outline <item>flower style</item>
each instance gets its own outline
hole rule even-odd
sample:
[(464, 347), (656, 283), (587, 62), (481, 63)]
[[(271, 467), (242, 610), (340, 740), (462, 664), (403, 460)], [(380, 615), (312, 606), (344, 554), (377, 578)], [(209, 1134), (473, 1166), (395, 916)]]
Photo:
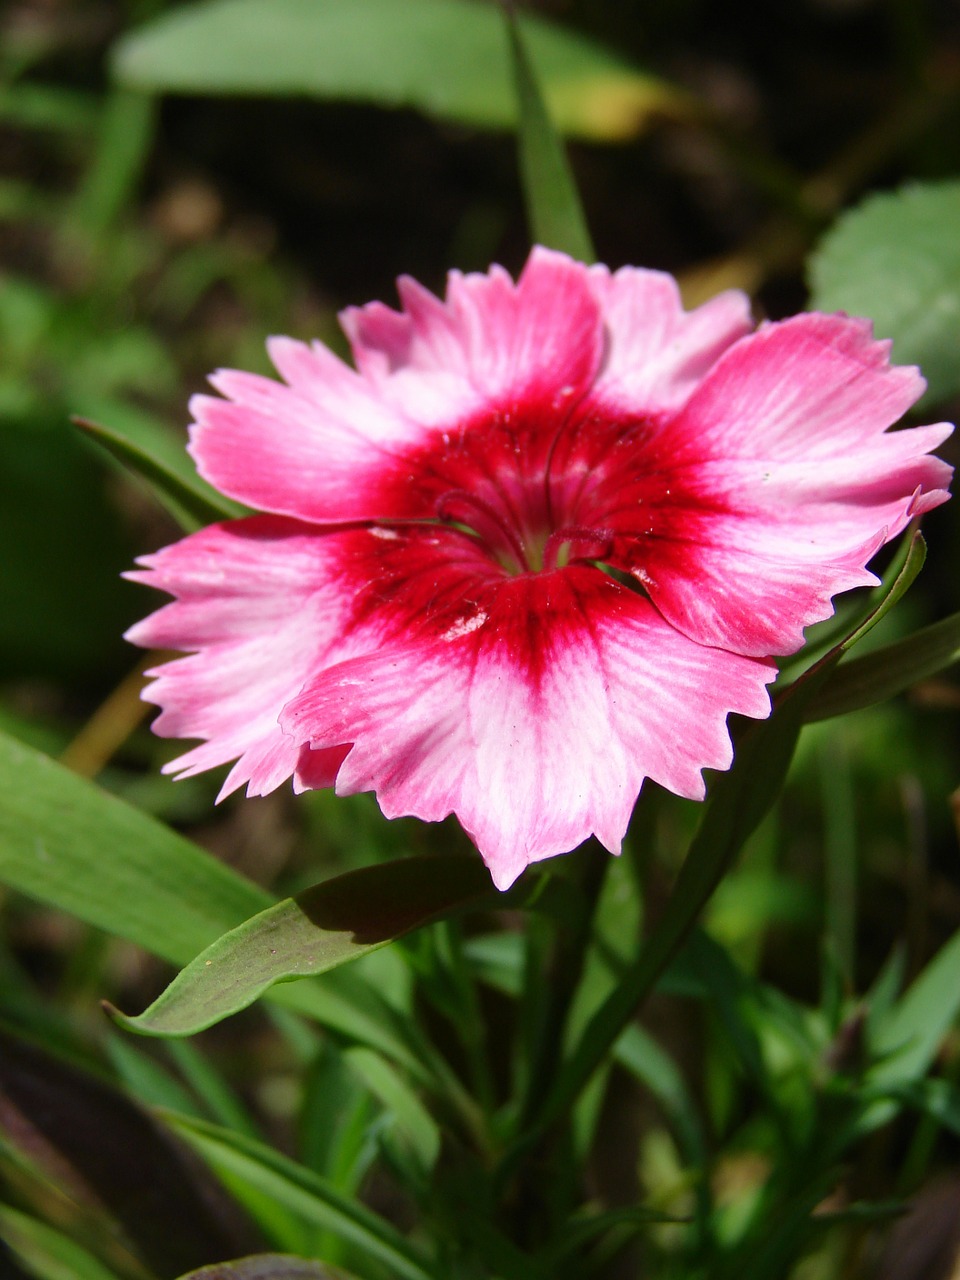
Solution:
[(127, 633), (136, 644), (190, 653), (156, 669), (146, 697), (164, 709), (153, 726), (160, 735), (204, 740), (167, 767), (185, 776), (236, 760), (221, 793), (266, 794), (292, 775), (297, 790), (335, 785), (341, 795), (373, 789), (385, 814), (439, 820), (453, 811), (478, 847), (500, 889), (509, 886), (529, 862), (571, 850), (591, 834), (616, 853), (645, 777), (685, 797), (703, 798), (702, 770), (730, 766), (729, 712), (766, 717), (775, 656), (800, 648), (804, 627), (831, 615), (833, 594), (877, 580), (864, 566), (912, 517), (945, 501), (951, 468), (929, 454), (952, 430), (947, 424), (888, 432), (925, 386), (916, 369), (893, 366), (865, 320), (809, 313), (753, 330), (746, 297), (731, 291), (686, 314), (671, 276), (630, 267), (613, 273), (538, 247), (516, 283), (498, 266), (483, 274), (451, 274), (444, 302), (407, 277), (399, 281), (400, 312), (377, 303), (343, 314), (356, 370), (320, 345), (273, 338), (269, 352), (284, 382), (228, 370), (210, 379), (221, 397), (195, 397), (191, 450), (201, 475), (224, 493), (265, 513), (212, 526), (142, 560), (134, 577), (176, 597)]

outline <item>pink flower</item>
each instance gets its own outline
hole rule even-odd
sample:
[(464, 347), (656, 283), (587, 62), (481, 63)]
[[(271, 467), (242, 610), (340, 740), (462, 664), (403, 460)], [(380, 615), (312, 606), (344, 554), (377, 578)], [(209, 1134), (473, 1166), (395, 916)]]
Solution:
[(673, 278), (657, 272), (584, 266), (557, 253), (535, 248), (517, 284), (498, 266), (485, 275), (451, 274), (444, 302), (404, 277), (399, 313), (377, 302), (343, 315), (357, 371), (320, 346), (273, 338), (269, 352), (284, 382), (229, 370), (211, 379), (222, 398), (195, 397), (191, 451), (201, 474), (223, 493), (268, 513), (212, 526), (144, 559), (134, 577), (176, 597), (128, 633), (140, 645), (191, 652), (157, 669), (147, 697), (162, 707), (157, 733), (204, 740), (167, 767), (185, 777), (235, 759), (222, 793), (266, 794), (292, 775), (297, 790), (335, 785), (341, 795), (373, 789), (386, 816), (459, 817), (503, 889), (530, 863), (572, 849), (592, 833), (616, 853), (645, 777), (685, 797), (703, 798), (702, 770), (729, 767), (728, 712), (765, 717), (774, 656), (800, 648), (804, 626), (830, 616), (834, 593), (877, 581), (865, 564), (913, 516), (944, 502), (951, 468), (928, 454), (951, 432), (948, 424), (888, 432), (925, 386), (916, 369), (892, 366), (866, 321), (810, 313), (752, 331), (746, 298), (731, 291), (685, 314)]

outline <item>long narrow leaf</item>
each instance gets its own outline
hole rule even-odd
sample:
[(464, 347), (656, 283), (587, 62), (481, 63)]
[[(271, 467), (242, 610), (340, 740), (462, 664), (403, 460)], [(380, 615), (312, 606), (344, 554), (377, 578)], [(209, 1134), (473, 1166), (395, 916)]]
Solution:
[(356, 1202), (341, 1195), (318, 1175), (264, 1145), (213, 1125), (170, 1114), (166, 1121), (215, 1169), (230, 1177), (232, 1185), (242, 1182), (273, 1199), (309, 1224), (332, 1232), (371, 1259), (385, 1264), (399, 1280), (432, 1280), (426, 1261), (386, 1220)]
[[(165, 826), (71, 772), (44, 755), (0, 733), (0, 883), (136, 945), (173, 964), (184, 965), (224, 933), (273, 904), (270, 895)], [(377, 991), (348, 972), (329, 974), (322, 985), (311, 981), (274, 988), (271, 997), (358, 1043), (370, 1045), (423, 1078), (424, 1067), (397, 1014)]]
[(243, 508), (218, 494), (197, 478), (188, 479), (176, 473), (161, 460), (120, 434), (89, 419), (73, 418), (74, 423), (90, 438), (126, 467), (143, 478), (185, 530), (189, 530), (244, 515)]
[(519, 113), (518, 132), (520, 172), (531, 237), (535, 242), (567, 252), (581, 261), (592, 262), (595, 256), (579, 196), (567, 158), (562, 140), (552, 124), (528, 50), (526, 40), (511, 4), (505, 0), (503, 7), (508, 31)]
[(30, 748), (0, 734), (0, 883), (69, 913), (111, 934), (128, 940), (173, 963), (184, 963), (225, 931), (271, 904), (271, 896), (168, 828)]
[(807, 718), (809, 722), (824, 720), (873, 705), (893, 697), (925, 679), (929, 679), (960, 659), (960, 612), (924, 628), (903, 640), (858, 658), (841, 663), (826, 682), (808, 709)]

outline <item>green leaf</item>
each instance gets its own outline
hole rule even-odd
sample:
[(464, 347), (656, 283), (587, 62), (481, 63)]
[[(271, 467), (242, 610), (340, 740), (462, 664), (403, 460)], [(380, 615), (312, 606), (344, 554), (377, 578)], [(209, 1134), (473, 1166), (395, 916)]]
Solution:
[(126, 437), (99, 424), (76, 416), (72, 421), (89, 437), (125, 466), (146, 480), (163, 503), (184, 529), (190, 530), (245, 514), (244, 508), (223, 497), (197, 477), (187, 478), (174, 472), (166, 463)]
[(352, 1280), (345, 1271), (315, 1261), (286, 1254), (259, 1254), (228, 1262), (223, 1262), (203, 1267), (184, 1276), (179, 1280)]
[[(123, 938), (178, 966), (186, 963), (223, 934), (273, 904), (270, 895), (160, 823), (115, 798), (36, 751), (0, 734), (0, 883)], [(419, 1047), (412, 1045), (406, 1024), (378, 992), (352, 972), (329, 973), (323, 984), (304, 982), (277, 988), (270, 996), (356, 1042), (369, 1045), (407, 1067), (421, 1081), (428, 1071)]]
[(922, 629), (905, 639), (858, 658), (843, 662), (834, 671), (813, 700), (807, 712), (807, 722), (824, 720), (882, 702), (935, 675), (960, 659), (960, 612)]
[(85, 1249), (67, 1235), (41, 1221), (4, 1204), (0, 1204), (0, 1237), (34, 1274), (46, 1280), (117, 1280), (115, 1273), (109, 1270)]
[[(199, 94), (293, 95), (372, 102), (385, 107), (411, 107), (442, 120), (493, 129), (511, 129), (517, 120), (501, 17), (494, 5), (464, 0), (273, 0), (210, 0), (175, 10), (123, 38), (114, 49), (115, 75), (128, 85), (154, 91)], [(655, 113), (676, 115), (689, 111), (688, 99), (680, 91), (636, 69), (604, 49), (532, 15), (520, 19), (550, 111), (564, 132), (598, 140), (620, 140), (636, 136)]]
[(960, 181), (911, 185), (896, 192), (872, 196), (840, 218), (820, 243), (810, 262), (811, 306), (818, 310), (840, 310), (872, 318), (877, 336), (893, 339), (893, 357), (898, 363), (919, 364), (928, 384), (927, 401), (940, 401), (960, 388), (960, 202)]
[(562, 140), (554, 128), (540, 88), (527, 46), (526, 38), (511, 6), (505, 2), (504, 14), (508, 32), (519, 113), (518, 135), (520, 170), (529, 227), (532, 241), (567, 253), (583, 262), (595, 261), (595, 253), (574, 179), (567, 160)]
[(865, 614), (857, 626), (836, 645), (835, 653), (840, 656), (845, 655), (879, 623), (899, 602), (913, 584), (923, 567), (926, 557), (926, 545), (921, 533), (913, 526), (903, 540), (881, 583), (873, 592)]
[(35, 751), (0, 734), (0, 882), (136, 944), (173, 963), (184, 963), (219, 935), (270, 904), (270, 896), (184, 838)]
[(318, 1175), (260, 1143), (209, 1124), (170, 1114), (168, 1122), (219, 1174), (228, 1178), (235, 1191), (240, 1183), (298, 1216), (307, 1224), (330, 1231), (373, 1260), (383, 1263), (398, 1280), (431, 1280), (430, 1272), (418, 1252), (385, 1220), (355, 1201), (341, 1195)]
[(368, 1088), (393, 1115), (407, 1138), (420, 1164), (427, 1171), (432, 1169), (440, 1152), (441, 1142), (440, 1129), (414, 1091), (383, 1056), (361, 1047), (353, 1047), (344, 1052), (344, 1060), (364, 1082)]
[(410, 931), (491, 894), (489, 874), (479, 859), (441, 856), (422, 856), (377, 865), (340, 875), (270, 907), (220, 938), (185, 968), (145, 1013), (133, 1018), (115, 1012), (116, 1020), (129, 1029), (147, 1035), (180, 1036), (193, 1034), (250, 1005), (274, 983), (324, 973), (381, 947)]
[(958, 930), (933, 958), (894, 1006), (869, 1024), (871, 1056), (884, 1058), (869, 1072), (868, 1081), (872, 1087), (895, 1088), (922, 1078), (933, 1061), (945, 1035), (960, 1013), (960, 930)]

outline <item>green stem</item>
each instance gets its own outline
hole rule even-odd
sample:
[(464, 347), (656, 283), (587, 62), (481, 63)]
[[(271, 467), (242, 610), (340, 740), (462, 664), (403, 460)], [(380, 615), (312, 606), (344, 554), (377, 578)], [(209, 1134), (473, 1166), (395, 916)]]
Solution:
[(581, 979), (591, 938), (594, 915), (610, 860), (608, 855), (592, 842), (587, 850), (582, 850), (574, 872), (579, 882), (579, 914), (571, 929), (562, 929), (555, 934), (551, 953), (542, 972), (528, 974), (528, 981), (536, 984), (537, 1000), (530, 1003), (531, 1013), (535, 1008), (539, 1015), (529, 1059), (529, 1068), (519, 1127), (521, 1134), (533, 1119), (562, 1055), (565, 1030), (574, 995)]

